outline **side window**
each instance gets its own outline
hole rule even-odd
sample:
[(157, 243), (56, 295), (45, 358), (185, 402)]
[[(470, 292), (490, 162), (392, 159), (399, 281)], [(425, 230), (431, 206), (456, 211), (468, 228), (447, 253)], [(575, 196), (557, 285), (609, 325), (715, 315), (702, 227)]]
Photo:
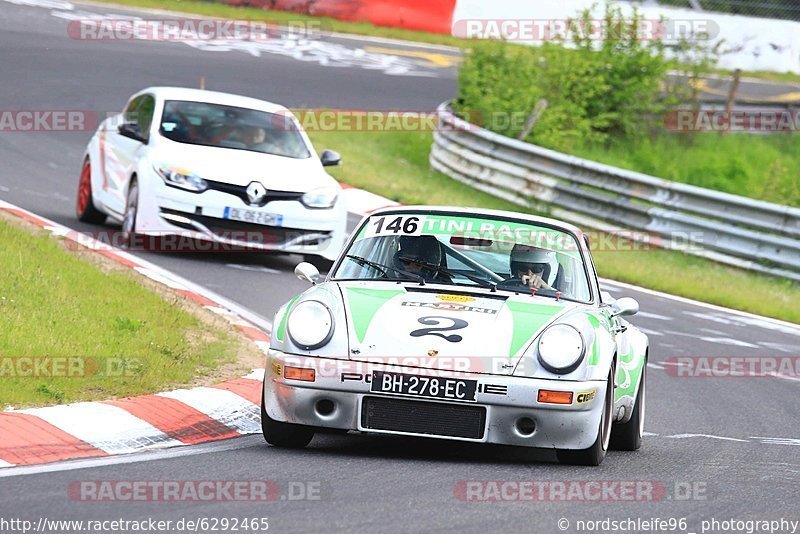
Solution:
[(124, 110), (124, 123), (134, 123), (138, 125), (142, 134), (145, 138), (149, 138), (149, 133), (154, 114), (155, 106), (155, 99), (150, 95), (140, 95), (132, 100)]
[(136, 110), (136, 121), (140, 128), (141, 133), (145, 138), (149, 138), (149, 134), (154, 115), (155, 107), (155, 99), (150, 95), (143, 95), (139, 98), (141, 99)]
[(124, 112), (124, 119), (123, 119), (125, 123), (131, 123), (136, 122), (136, 109), (140, 104), (145, 95), (142, 95), (137, 97), (130, 101)]

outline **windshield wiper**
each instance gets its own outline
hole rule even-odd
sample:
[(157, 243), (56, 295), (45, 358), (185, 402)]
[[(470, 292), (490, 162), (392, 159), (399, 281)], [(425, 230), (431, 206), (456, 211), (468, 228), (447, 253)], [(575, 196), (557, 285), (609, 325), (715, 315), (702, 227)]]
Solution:
[(462, 276), (484, 287), (490, 288), (492, 292), (496, 292), (497, 288), (497, 284), (494, 283), (476, 276), (461, 272), (455, 272), (446, 268), (427, 262), (421, 261), (415, 259), (413, 262), (424, 266), (439, 273), (445, 274), (451, 277)]
[(423, 276), (407, 271), (386, 265), (355, 255), (348, 255), (346, 257), (355, 261), (361, 265), (371, 267), (379, 271), (384, 277), (388, 278), (388, 271), (398, 273), (408, 278), (415, 280), (424, 286), (425, 284), (425, 280)]

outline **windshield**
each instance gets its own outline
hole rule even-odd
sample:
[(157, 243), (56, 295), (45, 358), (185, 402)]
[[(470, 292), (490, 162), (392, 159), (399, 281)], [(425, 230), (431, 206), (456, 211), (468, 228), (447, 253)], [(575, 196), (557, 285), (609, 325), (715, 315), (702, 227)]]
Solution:
[(488, 287), (493, 290), (535, 294), (589, 302), (591, 297), (586, 271), (576, 238), (570, 233), (517, 220), (442, 214), (414, 213), (394, 213), (371, 216), (364, 224), (333, 275), (336, 280), (371, 279), (400, 280), (462, 286)]
[(173, 141), (190, 144), (251, 151), (297, 159), (309, 158), (311, 154), (294, 121), (287, 117), (271, 113), (249, 109), (201, 102), (177, 101), (166, 101), (164, 107), (159, 131), (161, 135)]

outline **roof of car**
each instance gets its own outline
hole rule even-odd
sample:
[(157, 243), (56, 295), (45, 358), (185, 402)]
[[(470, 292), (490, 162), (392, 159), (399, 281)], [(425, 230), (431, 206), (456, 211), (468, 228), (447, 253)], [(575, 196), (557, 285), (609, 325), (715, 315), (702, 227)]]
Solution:
[(402, 205), (390, 207), (382, 208), (371, 213), (370, 215), (375, 215), (387, 212), (397, 211), (410, 212), (425, 212), (442, 211), (459, 215), (472, 216), (492, 216), (513, 218), (556, 227), (575, 234), (582, 234), (581, 230), (575, 226), (560, 220), (517, 212), (467, 207), (439, 206), (409, 206)]
[(147, 93), (152, 94), (158, 98), (166, 100), (180, 100), (198, 102), (204, 102), (227, 105), (251, 109), (273, 113), (288, 111), (285, 107), (271, 102), (249, 97), (227, 93), (193, 88), (173, 87), (149, 87), (136, 94)]

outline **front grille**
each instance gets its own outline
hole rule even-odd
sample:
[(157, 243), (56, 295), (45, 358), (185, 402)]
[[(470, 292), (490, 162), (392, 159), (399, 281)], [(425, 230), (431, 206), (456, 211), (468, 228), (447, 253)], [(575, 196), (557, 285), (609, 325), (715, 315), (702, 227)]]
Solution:
[(481, 406), (466, 406), (451, 404), (366, 396), (363, 400), (361, 416), (362, 428), (369, 429), (413, 433), (440, 436), (479, 439), (483, 438), (486, 418), (486, 408)]
[(239, 198), (247, 205), (252, 205), (261, 207), (273, 201), (299, 201), (302, 197), (304, 193), (268, 190), (266, 197), (260, 202), (256, 204), (250, 204), (247, 192), (247, 186), (243, 186), (208, 180), (206, 180), (209, 189), (218, 191), (230, 194)]

